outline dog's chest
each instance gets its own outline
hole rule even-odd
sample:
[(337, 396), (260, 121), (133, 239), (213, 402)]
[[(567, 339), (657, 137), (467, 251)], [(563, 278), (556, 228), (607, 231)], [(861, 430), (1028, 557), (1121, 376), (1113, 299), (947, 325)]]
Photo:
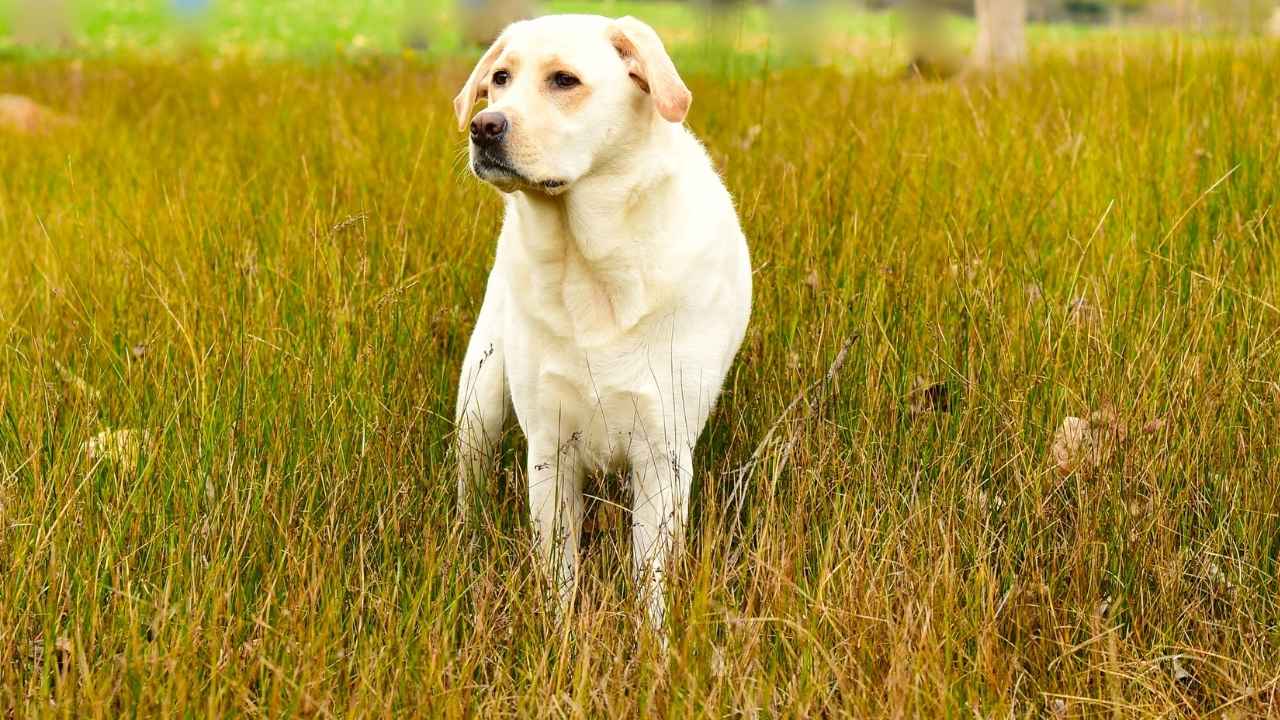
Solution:
[(599, 241), (600, 245), (608, 244), (609, 251), (591, 255), (569, 240), (558, 238), (549, 243), (549, 252), (529, 253), (515, 270), (515, 295), (521, 298), (520, 306), (532, 321), (561, 344), (575, 350), (607, 349), (632, 342), (643, 332), (642, 322), (666, 301), (660, 284), (653, 281), (649, 260), (625, 241), (614, 238)]
[(668, 363), (659, 357), (668, 344), (655, 340), (661, 329), (663, 298), (655, 292), (659, 287), (647, 273), (642, 258), (612, 256), (592, 262), (573, 250), (554, 257), (512, 268), (509, 299), (513, 307), (507, 332), (520, 357), (514, 358), (513, 397), (520, 417), (543, 416), (556, 418), (564, 433), (575, 434), (575, 447), (596, 464), (606, 465), (624, 455), (630, 434), (639, 426), (647, 425), (654, 410), (660, 408), (652, 365), (656, 362), (665, 370)]

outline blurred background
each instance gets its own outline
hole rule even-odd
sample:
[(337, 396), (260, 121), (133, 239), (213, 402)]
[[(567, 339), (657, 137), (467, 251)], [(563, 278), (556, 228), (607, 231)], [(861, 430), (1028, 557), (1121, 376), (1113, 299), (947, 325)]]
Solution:
[[(587, 717), (783, 716), (1083, 718), (1109, 708), (1122, 717), (1280, 718), (1280, 307), (1280, 29), (1275, 0), (783, 0), (755, 3), (530, 0), (0, 0), (0, 718), (162, 716), (324, 717), (581, 715)], [(452, 417), (459, 369), (493, 259), (503, 199), (467, 176), (466, 142), (449, 105), (483, 45), (514, 17), (567, 11), (640, 16), (658, 29), (697, 98), (690, 121), (738, 204), (756, 275), (752, 326), (699, 455), (696, 542), (673, 603), (673, 643), (636, 643), (622, 512), (600, 522), (569, 634), (544, 610), (525, 539), (519, 432), (513, 433), (481, 522), (458, 523)]]
[(429, 56), (452, 55), (485, 45), (510, 21), (535, 14), (573, 12), (640, 16), (658, 27), (671, 46), (689, 52), (730, 51), (780, 62), (836, 64), (856, 56), (890, 69), (906, 65), (923, 73), (948, 73), (965, 57), (979, 65), (1019, 60), (1039, 39), (1133, 30), (1280, 35), (1280, 4), (1273, 0), (855, 0), (835, 3), (822, 0), (777, 0), (756, 3), (710, 0), (695, 2), (592, 2), (588, 0), (363, 0), (95, 0), (0, 0), (0, 55), (9, 56), (135, 52), (142, 54), (190, 50), (256, 56), (408, 53)]

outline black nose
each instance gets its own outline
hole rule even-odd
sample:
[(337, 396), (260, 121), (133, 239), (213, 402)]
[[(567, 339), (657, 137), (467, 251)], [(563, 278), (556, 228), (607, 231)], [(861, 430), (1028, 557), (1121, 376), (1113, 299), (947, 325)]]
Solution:
[(509, 125), (507, 118), (503, 113), (495, 111), (485, 111), (476, 115), (470, 125), (470, 137), (477, 145), (492, 145), (501, 142), (506, 135)]

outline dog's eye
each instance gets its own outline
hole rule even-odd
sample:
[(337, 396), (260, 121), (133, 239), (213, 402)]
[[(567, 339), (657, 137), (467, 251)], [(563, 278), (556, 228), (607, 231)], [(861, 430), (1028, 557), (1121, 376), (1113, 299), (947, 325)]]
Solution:
[(510, 72), (503, 70), (499, 70), (493, 74), (492, 83), (497, 86), (504, 86), (510, 81)]
[(556, 72), (552, 77), (552, 81), (555, 86), (562, 89), (567, 89), (575, 87), (582, 82), (577, 77), (565, 72)]

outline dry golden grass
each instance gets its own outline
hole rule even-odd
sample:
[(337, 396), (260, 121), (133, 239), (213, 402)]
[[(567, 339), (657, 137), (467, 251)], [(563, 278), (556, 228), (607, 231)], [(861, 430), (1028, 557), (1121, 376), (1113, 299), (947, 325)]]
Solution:
[[(693, 119), (737, 197), (758, 270), (752, 330), (699, 453), (692, 539), (671, 599), (669, 652), (636, 628), (621, 532), (602, 517), (590, 548), (578, 609), (563, 627), (549, 622), (528, 555), (516, 434), (473, 527), (457, 523), (449, 452), (453, 384), (489, 262), (500, 210), (494, 193), (466, 175), (448, 103), (465, 69), (380, 61), (252, 66), (226, 60), (41, 62), (0, 66), (0, 83), (81, 119), (46, 138), (0, 135), (0, 699), (9, 717), (154, 715), (479, 716), (1174, 716), (1275, 714), (1280, 670), (1279, 369), (1280, 52), (1275, 45), (1106, 40), (1042, 54), (1026, 73), (937, 85), (805, 69), (692, 75)], [(1099, 449), (1064, 474), (1050, 446), (1065, 417), (1092, 418)], [(88, 454), (85, 443), (106, 430), (136, 430), (126, 452)], [(739, 515), (732, 488), (758, 447)], [(829, 384), (819, 382), (848, 340), (848, 356)]]

